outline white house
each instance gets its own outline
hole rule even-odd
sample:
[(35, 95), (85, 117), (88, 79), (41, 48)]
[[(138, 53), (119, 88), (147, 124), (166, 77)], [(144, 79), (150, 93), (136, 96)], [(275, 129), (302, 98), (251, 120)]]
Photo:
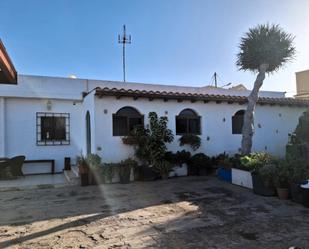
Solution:
[[(224, 152), (231, 154), (239, 152), (241, 137), (240, 131), (243, 112), (246, 108), (248, 90), (225, 89), (208, 87), (188, 87), (153, 84), (129, 83), (110, 81), (38, 76), (17, 75), (7, 55), (0, 53), (0, 157), (11, 157), (17, 155), (25, 155), (27, 160), (55, 160), (55, 172), (61, 172), (64, 167), (64, 157), (70, 157), (73, 162), (77, 154), (90, 152), (99, 154), (105, 162), (117, 162), (134, 154), (133, 148), (122, 143), (122, 136), (126, 135), (133, 126), (138, 123), (148, 124), (148, 113), (154, 111), (160, 116), (168, 116), (168, 127), (175, 133), (175, 141), (168, 145), (169, 149), (175, 151), (188, 148), (179, 146), (178, 138), (185, 133), (197, 133), (201, 138), (201, 146), (197, 152), (203, 152), (209, 155), (214, 155)], [(298, 122), (299, 117), (309, 105), (309, 100), (286, 98), (284, 92), (274, 92), (262, 91), (256, 110), (255, 123), (255, 131), (253, 147), (255, 151), (266, 151), (279, 156), (284, 155), (289, 133), (293, 132)], [(42, 164), (28, 168), (28, 173), (47, 173), (50, 169)]]

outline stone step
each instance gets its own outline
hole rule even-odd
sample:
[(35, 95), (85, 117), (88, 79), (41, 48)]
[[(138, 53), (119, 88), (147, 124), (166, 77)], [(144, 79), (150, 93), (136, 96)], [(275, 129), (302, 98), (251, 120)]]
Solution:
[(64, 170), (64, 175), (69, 184), (75, 185), (79, 185), (80, 183), (80, 178), (76, 176), (76, 174), (71, 170)]
[(73, 175), (74, 173), (76, 177), (79, 177), (79, 171), (78, 166), (71, 166), (71, 170), (73, 173)]

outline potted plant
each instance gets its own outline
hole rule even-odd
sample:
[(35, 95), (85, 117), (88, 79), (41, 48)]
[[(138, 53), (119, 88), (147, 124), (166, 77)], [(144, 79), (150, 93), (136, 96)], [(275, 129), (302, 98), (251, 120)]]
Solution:
[(166, 160), (159, 160), (161, 161), (156, 161), (153, 165), (153, 169), (159, 174), (162, 180), (164, 180), (168, 179), (169, 174), (172, 169), (172, 164)]
[(274, 177), (274, 181), (277, 191), (278, 197), (281, 199), (288, 199), (289, 197), (289, 187), (290, 175), (289, 166), (287, 162), (283, 160), (277, 164)]
[(113, 183), (114, 177), (115, 179), (115, 175), (118, 171), (119, 165), (118, 163), (104, 163), (100, 170), (101, 174), (101, 178), (103, 183)]
[(211, 161), (210, 157), (209, 157), (203, 153), (200, 153), (193, 155), (190, 159), (188, 163), (188, 174), (191, 175), (198, 175), (202, 176), (203, 175), (207, 175), (211, 173), (212, 167)]
[(168, 152), (166, 153), (165, 158), (165, 159), (173, 165), (172, 171), (169, 173), (169, 177), (182, 176), (187, 176), (188, 174), (188, 169), (187, 164), (191, 156), (191, 153), (187, 151), (183, 150), (181, 151), (177, 151), (176, 153)]
[(301, 186), (302, 184), (306, 183), (306, 180), (309, 179), (309, 165), (308, 161), (301, 159), (296, 159), (288, 158), (290, 159), (286, 159), (287, 163), (289, 164), (291, 180), (290, 181), (290, 187), (292, 200), (298, 203), (302, 203), (303, 201), (303, 192)]
[(264, 196), (274, 196), (276, 193), (274, 185), (273, 179), (278, 161), (278, 159), (265, 152), (261, 152), (257, 153), (253, 153), (249, 156), (245, 157), (241, 160), (242, 164), (246, 166), (247, 168), (251, 170), (252, 181), (253, 191), (256, 194)]
[(217, 177), (221, 180), (229, 182), (231, 182), (232, 175), (231, 173), (232, 163), (228, 155), (224, 152), (225, 153), (220, 154), (214, 159), (214, 163), (217, 167)]
[(100, 182), (99, 178), (100, 174), (101, 162), (101, 158), (99, 155), (95, 154), (89, 154), (88, 156), (87, 154), (86, 160), (89, 170), (89, 184), (92, 185), (96, 185)]
[(85, 186), (89, 185), (89, 166), (88, 166), (86, 158), (81, 154), (81, 155), (76, 157), (76, 160), (78, 167), (81, 180), (81, 186)]
[(120, 162), (119, 167), (119, 175), (120, 183), (125, 184), (130, 182), (130, 178), (132, 170), (137, 167), (137, 162), (134, 160), (130, 158), (129, 158), (125, 160)]
[(274, 178), (276, 173), (276, 169), (277, 165), (274, 163), (268, 163), (258, 170), (252, 172), (253, 190), (254, 193), (258, 195), (267, 196), (272, 196), (276, 195), (276, 191), (274, 183)]
[(134, 135), (128, 135), (130, 136), (126, 136), (122, 138), (122, 140), (123, 144), (128, 145), (136, 145), (138, 142), (136, 138), (137, 137), (132, 136)]
[(179, 138), (179, 142), (180, 146), (188, 145), (195, 151), (199, 148), (201, 144), (201, 140), (199, 136), (194, 134), (184, 134)]
[(249, 155), (240, 158), (240, 163), (238, 164), (233, 164), (231, 171), (232, 175), (232, 183), (236, 185), (237, 185), (251, 189), (253, 188), (252, 178), (251, 171), (253, 169), (248, 166), (251, 165), (246, 163), (251, 160), (251, 155)]
[(161, 170), (156, 169), (155, 164), (157, 164), (157, 167), (161, 168), (160, 164), (163, 163), (157, 163), (163, 160), (167, 151), (166, 143), (171, 143), (174, 138), (172, 131), (168, 127), (168, 120), (166, 116), (160, 117), (154, 112), (150, 112), (148, 116), (149, 120), (149, 129), (142, 126), (136, 126), (133, 131), (133, 135), (136, 139), (137, 143), (135, 147), (135, 156), (139, 159), (142, 164), (138, 169), (139, 173), (141, 179), (146, 180), (155, 180), (158, 176), (157, 172), (161, 172)]
[(309, 208), (309, 179), (306, 181), (300, 186), (302, 191), (302, 203), (304, 206)]

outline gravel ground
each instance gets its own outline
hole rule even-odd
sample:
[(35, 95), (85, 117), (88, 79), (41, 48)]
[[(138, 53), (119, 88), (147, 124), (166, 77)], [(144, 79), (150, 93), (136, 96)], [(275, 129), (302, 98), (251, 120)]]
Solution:
[(255, 195), (249, 190), (219, 181), (212, 177), (186, 177), (154, 182), (137, 182), (129, 184), (117, 184), (83, 187), (72, 187), (6, 192), (0, 192), (0, 248), (55, 248), (166, 248), (255, 249), (284, 249), (294, 245), (302, 249), (309, 249), (309, 209), (290, 201), (282, 201), (274, 197), (263, 197)]

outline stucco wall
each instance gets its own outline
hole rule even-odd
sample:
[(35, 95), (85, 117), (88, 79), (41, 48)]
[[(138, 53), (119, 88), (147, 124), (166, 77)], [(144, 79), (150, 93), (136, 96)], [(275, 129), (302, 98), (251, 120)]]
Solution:
[[(118, 100), (114, 97), (104, 97), (101, 99), (95, 98), (96, 110), (96, 147), (102, 147), (102, 151), (97, 151), (103, 158), (103, 160), (108, 162), (112, 161), (116, 162), (134, 154), (132, 146), (124, 145), (120, 137), (112, 137), (112, 114), (122, 107), (127, 106), (131, 106), (137, 109), (141, 113), (145, 115), (145, 125), (149, 123), (147, 117), (149, 112), (154, 111), (160, 116), (166, 115), (166, 111), (169, 120), (168, 125), (171, 130), (175, 133), (175, 116), (185, 108), (191, 108), (196, 111), (201, 118), (201, 137), (202, 143), (200, 148), (195, 152), (203, 152), (209, 155), (215, 155), (224, 152), (231, 154), (238, 153), (241, 141), (241, 135), (232, 135), (232, 117), (234, 113), (241, 109), (245, 109), (246, 105), (232, 104), (217, 104), (212, 102), (205, 104), (201, 102), (192, 103), (188, 101), (180, 103), (173, 101), (164, 102), (163, 100), (157, 100), (149, 101), (146, 99), (139, 99), (135, 101), (128, 98), (122, 98)], [(288, 134), (294, 130), (298, 122), (298, 118), (303, 113), (304, 108), (269, 106), (257, 106), (256, 113), (256, 132), (254, 138), (253, 150), (258, 151), (266, 150), (271, 153), (280, 156), (284, 156), (285, 150), (285, 146), (288, 140)], [(168, 145), (169, 150), (176, 151), (182, 149), (191, 150), (187, 147), (179, 147), (178, 140), (180, 136), (175, 136), (174, 142)], [(259, 123), (262, 128), (257, 128)], [(108, 111), (104, 115), (104, 110)]]
[(4, 157), (5, 155), (5, 100), (4, 98), (0, 98), (0, 157)]
[(96, 136), (95, 131), (96, 127), (95, 116), (95, 109), (96, 107), (94, 102), (95, 100), (94, 96), (94, 92), (92, 92), (84, 98), (83, 104), (82, 121), (82, 132), (81, 130), (82, 135), (82, 139), (83, 143), (82, 144), (83, 152), (84, 156), (87, 152), (86, 144), (86, 115), (87, 111), (89, 111), (90, 117), (91, 137), (91, 152), (94, 153), (95, 153), (96, 147)]
[[(52, 110), (48, 111), (46, 108), (46, 100), (27, 99), (15, 98), (6, 98), (5, 112), (6, 116), (5, 123), (6, 128), (5, 132), (6, 148), (6, 156), (10, 157), (18, 155), (25, 155), (27, 159), (56, 159), (56, 171), (62, 171), (64, 164), (64, 157), (70, 157), (74, 158), (82, 149), (83, 139), (82, 141), (83, 132), (81, 119), (82, 107), (81, 102), (74, 103), (73, 101), (68, 101), (62, 100), (52, 101)], [(70, 113), (70, 145), (54, 146), (36, 146), (36, 112), (51, 112)]]
[(307, 71), (297, 72), (296, 73), (296, 79), (297, 93), (296, 97), (300, 98), (304, 98), (309, 99), (309, 70), (305, 70)]

